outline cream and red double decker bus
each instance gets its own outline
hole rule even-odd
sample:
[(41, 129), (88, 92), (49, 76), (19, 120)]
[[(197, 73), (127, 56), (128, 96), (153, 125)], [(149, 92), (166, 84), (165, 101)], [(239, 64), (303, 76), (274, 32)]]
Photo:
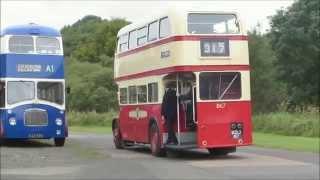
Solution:
[[(167, 149), (205, 148), (212, 154), (227, 154), (235, 151), (238, 146), (250, 145), (252, 141), (251, 106), (250, 95), (250, 78), (248, 48), (248, 39), (244, 28), (237, 14), (233, 12), (185, 11), (181, 12), (170, 11), (165, 14), (144, 21), (140, 23), (134, 23), (124, 27), (118, 33), (118, 40), (114, 66), (114, 77), (118, 87), (118, 96), (120, 109), (118, 118), (113, 120), (113, 128), (114, 142), (117, 149), (134, 143), (151, 144), (151, 151), (153, 155), (159, 156), (164, 155)], [(168, 86), (174, 87), (177, 95), (177, 118), (174, 129), (178, 142), (177, 144), (165, 144), (168, 134), (166, 127), (161, 117), (161, 106), (163, 97)]]

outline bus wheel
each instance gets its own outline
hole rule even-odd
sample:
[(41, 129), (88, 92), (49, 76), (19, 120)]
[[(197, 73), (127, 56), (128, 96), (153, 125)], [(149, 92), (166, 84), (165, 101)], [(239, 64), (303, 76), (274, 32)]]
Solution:
[(54, 143), (56, 147), (60, 147), (64, 146), (65, 142), (65, 138), (54, 138)]
[(113, 128), (112, 127), (113, 135), (114, 144), (116, 148), (117, 149), (123, 149), (124, 145), (123, 141), (121, 137), (119, 126), (117, 121), (114, 121)]
[(160, 139), (160, 134), (159, 129), (155, 123), (152, 123), (151, 128), (150, 126), (149, 140), (150, 138), (151, 151), (152, 155), (159, 157), (165, 156), (165, 149), (161, 148)]
[(219, 156), (223, 156), (228, 155), (228, 154), (236, 151), (236, 147), (226, 147), (224, 148), (208, 148), (208, 150), (211, 156), (212, 155)]

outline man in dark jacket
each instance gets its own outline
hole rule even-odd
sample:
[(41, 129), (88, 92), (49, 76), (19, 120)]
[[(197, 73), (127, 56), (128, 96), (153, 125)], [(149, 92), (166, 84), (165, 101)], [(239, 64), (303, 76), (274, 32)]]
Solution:
[(162, 118), (165, 119), (166, 126), (168, 131), (168, 138), (166, 144), (176, 144), (178, 143), (177, 139), (175, 135), (174, 128), (173, 129), (174, 124), (177, 120), (177, 100), (176, 91), (172, 88), (168, 88), (165, 93), (163, 97), (163, 99), (161, 111)]

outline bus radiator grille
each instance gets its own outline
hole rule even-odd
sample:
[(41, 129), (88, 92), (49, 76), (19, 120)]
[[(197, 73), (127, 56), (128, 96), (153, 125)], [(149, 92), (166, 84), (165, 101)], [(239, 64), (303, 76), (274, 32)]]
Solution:
[(48, 125), (48, 115), (46, 111), (44, 110), (29, 110), (25, 112), (25, 125), (28, 126), (44, 126)]

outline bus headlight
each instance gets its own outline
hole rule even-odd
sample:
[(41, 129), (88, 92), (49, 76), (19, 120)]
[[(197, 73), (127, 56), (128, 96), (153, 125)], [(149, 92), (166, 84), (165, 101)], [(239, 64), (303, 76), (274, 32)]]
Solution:
[(61, 119), (59, 118), (58, 117), (55, 121), (56, 125), (61, 126), (63, 123)]
[(11, 126), (15, 126), (16, 124), (16, 119), (14, 117), (10, 117), (12, 118), (9, 118), (9, 123)]

